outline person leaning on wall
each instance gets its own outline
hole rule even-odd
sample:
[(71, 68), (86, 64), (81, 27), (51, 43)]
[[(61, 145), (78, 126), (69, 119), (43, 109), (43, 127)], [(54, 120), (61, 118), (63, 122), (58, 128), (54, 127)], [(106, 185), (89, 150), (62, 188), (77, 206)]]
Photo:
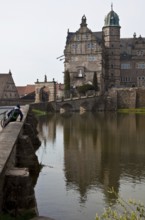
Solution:
[(10, 111), (9, 111), (7, 115), (8, 117), (5, 123), (5, 127), (4, 125), (5, 128), (8, 124), (8, 123), (16, 121), (18, 118), (19, 117), (20, 117), (20, 121), (22, 121), (23, 117), (23, 114), (20, 108), (20, 105), (18, 104)]

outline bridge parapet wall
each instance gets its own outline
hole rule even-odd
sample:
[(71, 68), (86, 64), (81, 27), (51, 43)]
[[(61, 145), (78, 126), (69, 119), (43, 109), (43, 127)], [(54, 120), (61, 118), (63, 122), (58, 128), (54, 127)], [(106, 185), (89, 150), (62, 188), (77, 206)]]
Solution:
[[(36, 124), (37, 123), (28, 105), (21, 107), (24, 115), (22, 122), (12, 122), (7, 125), (0, 133), (0, 212), (6, 209), (8, 212), (11, 205), (15, 209), (23, 211), (35, 208), (31, 206), (35, 204), (33, 184), (31, 184), (31, 180), (30, 175), (31, 169), (35, 168), (39, 166), (38, 160), (35, 154), (36, 147), (40, 146), (40, 142), (37, 137)], [(13, 195), (17, 195), (17, 200), (15, 205)], [(18, 189), (21, 190), (18, 195)], [(16, 210), (10, 210), (11, 213)]]

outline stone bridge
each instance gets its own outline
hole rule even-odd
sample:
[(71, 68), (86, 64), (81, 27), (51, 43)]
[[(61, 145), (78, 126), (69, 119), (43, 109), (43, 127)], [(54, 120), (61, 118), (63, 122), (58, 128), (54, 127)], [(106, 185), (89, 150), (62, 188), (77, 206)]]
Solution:
[(18, 214), (26, 210), (32, 210), (37, 212), (35, 204), (34, 188), (34, 178), (39, 174), (40, 168), (37, 157), (35, 154), (36, 149), (40, 146), (40, 142), (37, 137), (37, 133), (36, 128), (37, 122), (28, 105), (21, 107), (24, 114), (23, 122), (12, 122), (7, 125), (0, 133), (0, 213), (5, 212), (12, 214)]
[(97, 109), (104, 110), (104, 104), (102, 100), (99, 96), (95, 96), (91, 97), (83, 97), (75, 99), (66, 99), (61, 101), (51, 102), (52, 105), (55, 110), (56, 111), (62, 113), (71, 111), (75, 112), (76, 111), (82, 112), (87, 111), (91, 111), (97, 108)]
[(74, 98), (70, 99), (60, 100), (49, 102), (49, 106), (50, 110), (52, 108), (54, 111), (62, 113), (67, 112), (73, 112), (78, 111), (76, 112), (94, 111), (99, 111), (112, 110), (116, 110), (116, 104), (117, 104), (116, 100), (116, 96), (115, 95), (115, 100), (105, 95), (94, 95), (88, 97), (86, 96), (78, 98)]
[(72, 111), (78, 111), (82, 112), (87, 111), (116, 111), (117, 109), (130, 108), (144, 108), (145, 106), (145, 88), (125, 88), (127, 89), (122, 88), (118, 89), (111, 89), (103, 94), (97, 94), (93, 96), (88, 96), (90, 97), (84, 96), (84, 97), (61, 100), (59, 100), (53, 101), (48, 103), (48, 111), (54, 111), (62, 113)]

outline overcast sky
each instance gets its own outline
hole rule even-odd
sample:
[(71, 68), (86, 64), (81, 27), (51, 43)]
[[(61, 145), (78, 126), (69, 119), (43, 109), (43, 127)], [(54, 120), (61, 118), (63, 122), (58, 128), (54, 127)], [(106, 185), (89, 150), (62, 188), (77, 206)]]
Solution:
[(94, 31), (101, 31), (104, 24), (104, 19), (111, 9), (111, 3), (113, 3), (113, 10), (119, 15), (121, 30), (121, 37), (132, 37), (134, 32), (136, 32), (138, 38), (140, 34), (141, 36), (145, 37), (145, 0), (69, 0), (0, 0), (0, 73), (8, 73), (10, 68), (16, 86), (22, 86), (35, 83), (38, 78), (40, 82), (44, 80), (44, 75), (47, 75), (48, 81), (52, 81), (53, 77), (58, 83), (63, 81), (63, 74), (64, 66), (63, 61), (60, 61), (56, 58), (64, 54), (63, 53), (66, 41), (67, 31), (74, 32), (78, 30), (80, 26), (82, 16), (85, 15), (87, 19), (88, 28)]

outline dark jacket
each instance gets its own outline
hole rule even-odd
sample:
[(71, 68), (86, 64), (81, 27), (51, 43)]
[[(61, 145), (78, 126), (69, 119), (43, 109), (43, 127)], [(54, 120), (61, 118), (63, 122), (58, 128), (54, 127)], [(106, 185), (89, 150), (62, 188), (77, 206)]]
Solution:
[(7, 113), (9, 114), (7, 114), (10, 119), (10, 121), (16, 121), (18, 117), (19, 116), (20, 116), (20, 120), (21, 122), (23, 118), (23, 114), (20, 109), (21, 108), (16, 107), (9, 112)]

